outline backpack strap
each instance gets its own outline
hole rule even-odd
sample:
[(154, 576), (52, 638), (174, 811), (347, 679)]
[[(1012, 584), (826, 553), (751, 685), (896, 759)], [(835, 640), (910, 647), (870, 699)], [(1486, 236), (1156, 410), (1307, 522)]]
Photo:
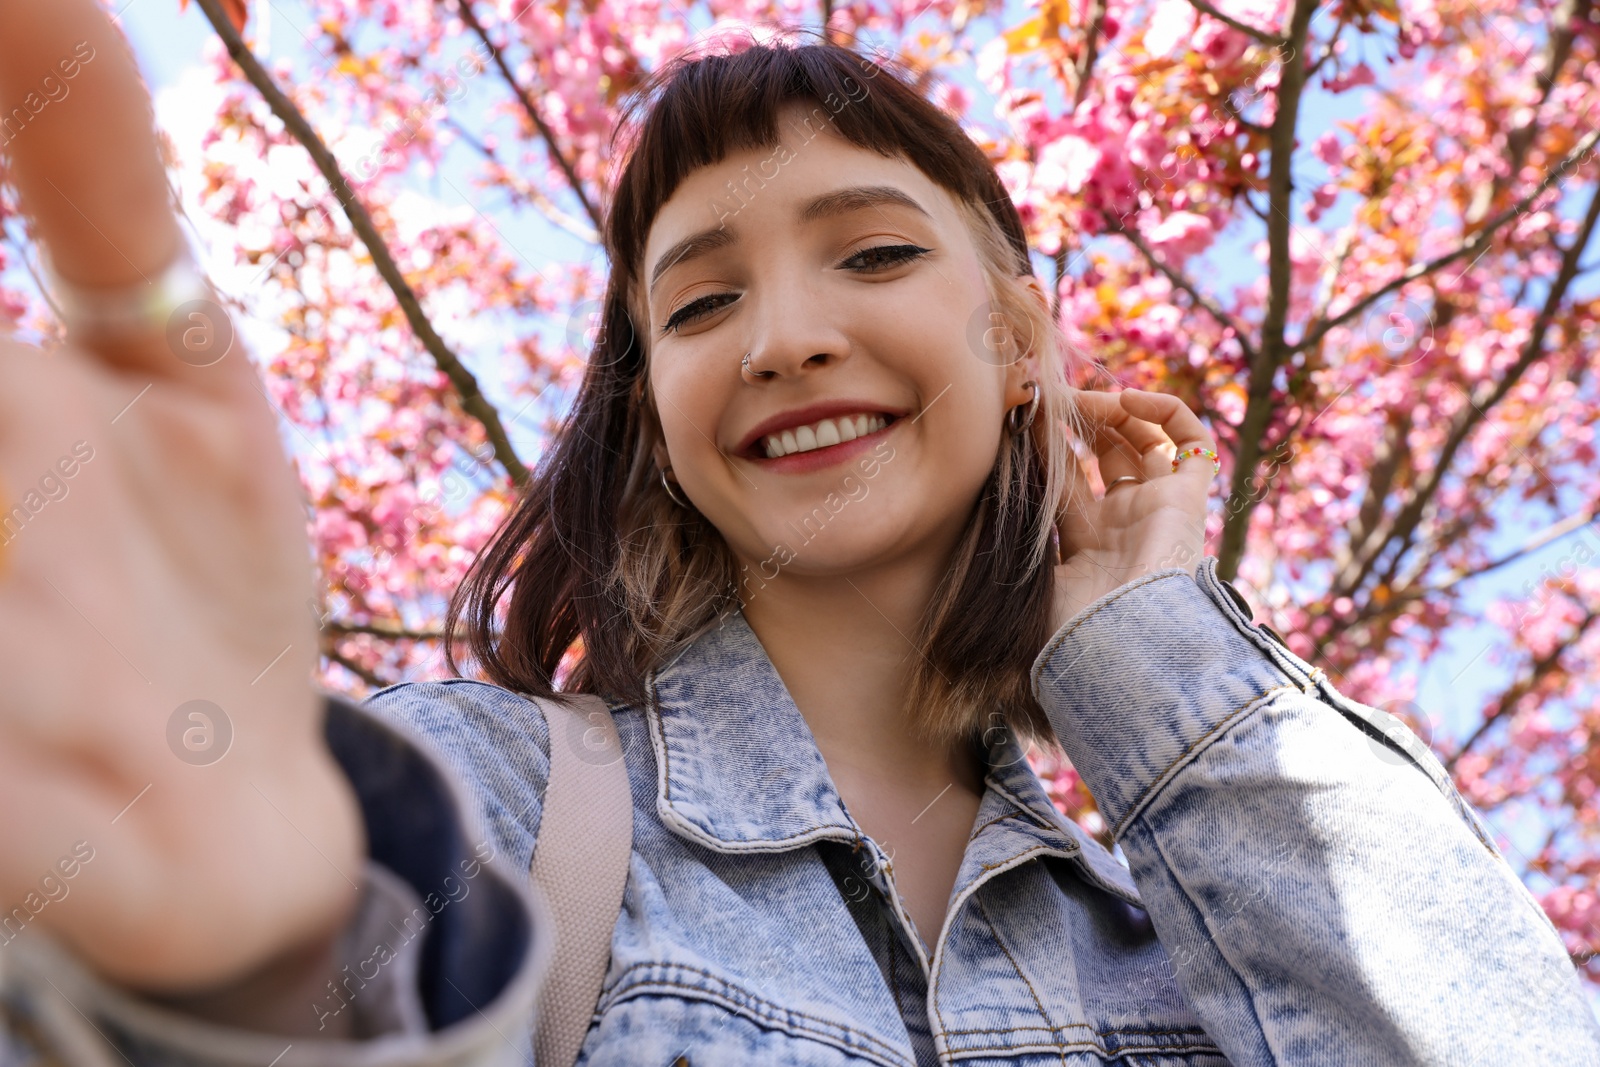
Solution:
[(572, 1067), (592, 1019), (610, 958), (611, 941), (620, 909), (632, 846), (632, 801), (618, 732), (605, 701), (594, 695), (564, 694), (558, 699), (535, 700), (547, 717), (550, 741), (550, 771), (529, 879), (544, 896), (553, 919), (554, 955), (537, 1000), (534, 1040), (537, 1067)]

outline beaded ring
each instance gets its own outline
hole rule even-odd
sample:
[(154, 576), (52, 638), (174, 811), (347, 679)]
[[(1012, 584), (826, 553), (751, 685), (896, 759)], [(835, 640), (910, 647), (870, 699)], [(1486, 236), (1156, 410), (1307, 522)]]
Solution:
[(1182, 460), (1193, 457), (1202, 456), (1209, 458), (1213, 464), (1213, 475), (1220, 473), (1220, 461), (1215, 451), (1199, 446), (1194, 446), (1177, 453), (1172, 461), (1171, 470), (1176, 473)]

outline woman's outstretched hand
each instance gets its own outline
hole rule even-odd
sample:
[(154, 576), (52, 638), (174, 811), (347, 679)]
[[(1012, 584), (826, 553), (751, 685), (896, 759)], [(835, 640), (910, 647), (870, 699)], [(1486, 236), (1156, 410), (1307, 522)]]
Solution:
[(1073, 394), (1107, 491), (1098, 499), (1093, 496), (1088, 479), (1076, 463), (1071, 464), (1059, 523), (1062, 562), (1056, 568), (1051, 629), (1057, 629), (1104, 594), (1142, 575), (1179, 566), (1193, 574), (1205, 552), (1204, 529), (1213, 465), (1209, 457), (1197, 456), (1184, 459), (1175, 473), (1170, 466), (1175, 453), (1196, 446), (1216, 451), (1215, 441), (1196, 415), (1176, 396), (1130, 389), (1115, 393), (1079, 391)]
[[(273, 413), (219, 303), (200, 298), (162, 322), (80, 336), (49, 354), (0, 339), (0, 731), (0, 955), (16, 942), (49, 934), (116, 982), (152, 992), (187, 993), (273, 969), (332, 939), (355, 903), (365, 847), (358, 807), (321, 734), (321, 704), (311, 676), (319, 651), (311, 601), (315, 590), (301, 491), (281, 446)], [(147, 293), (182, 248), (144, 92), (125, 44), (92, 0), (0, 4), (0, 111), (14, 119), (0, 144), (33, 234), (64, 283), (109, 307), (113, 293)]]

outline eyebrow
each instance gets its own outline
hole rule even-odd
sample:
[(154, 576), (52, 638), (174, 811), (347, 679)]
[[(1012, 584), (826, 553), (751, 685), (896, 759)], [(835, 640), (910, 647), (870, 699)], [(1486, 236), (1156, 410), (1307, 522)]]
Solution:
[[(853, 186), (820, 195), (803, 204), (797, 216), (800, 222), (807, 223), (864, 209), (892, 205), (908, 208), (931, 220), (931, 214), (909, 195), (894, 186)], [(669, 269), (735, 243), (738, 235), (724, 224), (698, 232), (678, 242), (665, 251), (657, 261), (651, 273), (650, 288), (652, 292), (663, 274)]]

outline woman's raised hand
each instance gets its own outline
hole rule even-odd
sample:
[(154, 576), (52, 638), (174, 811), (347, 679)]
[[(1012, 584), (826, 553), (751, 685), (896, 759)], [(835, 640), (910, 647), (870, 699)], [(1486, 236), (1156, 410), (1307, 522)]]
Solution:
[(1099, 597), (1129, 581), (1158, 570), (1179, 566), (1193, 575), (1206, 550), (1204, 533), (1209, 487), (1214, 476), (1212, 460), (1202, 455), (1184, 459), (1175, 473), (1170, 466), (1175, 453), (1196, 446), (1216, 452), (1215, 441), (1195, 414), (1177, 397), (1129, 388), (1117, 393), (1078, 391), (1072, 394), (1107, 492), (1095, 499), (1086, 476), (1076, 463), (1070, 464), (1059, 523), (1062, 562), (1056, 568), (1051, 628), (1058, 628)]
[[(162, 321), (80, 336), (51, 353), (0, 340), (0, 734), (0, 946), (48, 932), (114, 981), (149, 991), (179, 993), (227, 983), (331, 940), (354, 906), (366, 844), (353, 794), (321, 737), (321, 706), (311, 678), (318, 651), (304, 506), (271, 410), (221, 306), (201, 299)], [(0, 144), (32, 232), (66, 286), (107, 307), (130, 292), (149, 292), (183, 248), (141, 83), (124, 42), (92, 0), (0, 4)]]

